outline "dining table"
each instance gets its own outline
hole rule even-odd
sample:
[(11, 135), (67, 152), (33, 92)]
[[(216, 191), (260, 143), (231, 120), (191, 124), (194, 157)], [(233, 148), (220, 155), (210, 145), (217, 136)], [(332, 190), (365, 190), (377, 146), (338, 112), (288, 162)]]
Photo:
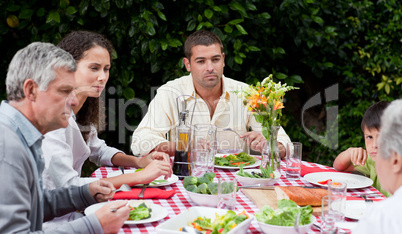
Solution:
[[(176, 216), (194, 206), (199, 206), (191, 200), (186, 191), (181, 180), (179, 180), (175, 183), (158, 188), (165, 190), (176, 190), (175, 195), (168, 199), (144, 199), (144, 200), (163, 207), (168, 210), (168, 215), (162, 219), (151, 223), (137, 224), (124, 224), (119, 233), (157, 233), (156, 228), (158, 225)], [(245, 211), (253, 215), (260, 211), (260, 210), (241, 189), (239, 189), (236, 200), (235, 211)], [(275, 182), (274, 186), (317, 186), (307, 181), (303, 176), (298, 179), (286, 180), (286, 161), (282, 160), (281, 163), (281, 177)], [(357, 197), (360, 195), (369, 193), (373, 194), (377, 194), (376, 201), (387, 198), (372, 186), (362, 188), (350, 189), (347, 190), (347, 196), (352, 197)], [(307, 169), (311, 169), (312, 172), (317, 171), (333, 171), (335, 170), (331, 167), (312, 162), (302, 161), (302, 168)], [(92, 173), (91, 177), (102, 178), (106, 178), (108, 174), (119, 170), (119, 167), (108, 167), (104, 166), (98, 168)], [(214, 168), (214, 172), (217, 177), (230, 178), (235, 177), (236, 169), (226, 169)], [(247, 233), (262, 233), (262, 230), (254, 217), (250, 225)], [(307, 233), (320, 233), (320, 218), (318, 214), (316, 222)], [(352, 230), (345, 228), (339, 228), (339, 233), (350, 233)], [(356, 222), (356, 220), (345, 218), (345, 222)], [(128, 167), (125, 169), (136, 169)]]

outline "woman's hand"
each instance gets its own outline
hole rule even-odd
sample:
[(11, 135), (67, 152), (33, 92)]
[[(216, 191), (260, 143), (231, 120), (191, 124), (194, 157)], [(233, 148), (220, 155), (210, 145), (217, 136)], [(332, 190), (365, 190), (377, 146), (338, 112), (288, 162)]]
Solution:
[(138, 178), (141, 178), (141, 183), (146, 184), (151, 182), (155, 179), (163, 175), (165, 179), (169, 179), (172, 174), (172, 169), (170, 163), (165, 161), (153, 160), (151, 163), (142, 170), (134, 173), (138, 175)]
[(154, 151), (153, 152), (141, 158), (140, 159), (138, 163), (141, 168), (143, 168), (150, 164), (151, 162), (155, 160), (162, 161), (169, 163), (170, 166), (170, 158), (168, 154), (162, 152)]

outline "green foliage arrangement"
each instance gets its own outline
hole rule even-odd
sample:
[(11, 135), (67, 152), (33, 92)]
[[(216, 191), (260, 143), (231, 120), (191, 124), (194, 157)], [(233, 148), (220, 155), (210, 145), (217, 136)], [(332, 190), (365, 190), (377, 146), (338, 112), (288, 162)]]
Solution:
[[(108, 85), (109, 89), (105, 90), (108, 121), (108, 126), (102, 136), (109, 144), (129, 152), (131, 134), (145, 113), (147, 105), (152, 98), (157, 87), (186, 73), (182, 60), (184, 40), (194, 31), (204, 29), (216, 33), (223, 41), (225, 48), (225, 75), (252, 84), (271, 73), (276, 80), (301, 89), (290, 92), (285, 104), (287, 108), (282, 119), (282, 124), (292, 139), (303, 143), (305, 152), (302, 159), (331, 165), (334, 157), (349, 146), (360, 146), (364, 144), (359, 126), (362, 115), (369, 105), (380, 100), (391, 100), (401, 97), (402, 78), (400, 74), (401, 67), (402, 5), (396, 0), (373, 1), (369, 0), (356, 1), (350, 0), (229, 0), (225, 1), (201, 0), (176, 0), (170, 1), (148, 0), (53, 0), (47, 1), (8, 0), (0, 2), (0, 43), (2, 54), (0, 61), (0, 78), (0, 99), (6, 99), (4, 80), (9, 62), (16, 51), (34, 41), (59, 42), (62, 37), (72, 30), (85, 29), (102, 33), (111, 40), (115, 47), (114, 59)], [(325, 123), (325, 109), (338, 105), (339, 113), (336, 118), (338, 123), (338, 144), (332, 149), (313, 140), (305, 131), (301, 120), (303, 104), (310, 98), (333, 84), (339, 84), (339, 98), (314, 107), (310, 111), (320, 122)], [(331, 127), (314, 124), (306, 127), (320, 135), (328, 132)], [(119, 108), (125, 106), (123, 113)]]

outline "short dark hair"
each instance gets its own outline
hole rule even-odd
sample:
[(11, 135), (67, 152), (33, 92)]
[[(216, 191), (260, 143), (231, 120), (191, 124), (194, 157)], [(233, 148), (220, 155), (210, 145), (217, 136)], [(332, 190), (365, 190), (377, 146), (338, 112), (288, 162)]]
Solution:
[(385, 101), (380, 101), (376, 103), (375, 103), (368, 108), (365, 112), (361, 123), (361, 128), (363, 132), (365, 128), (370, 129), (374, 128), (378, 130), (380, 130), (381, 124), (381, 117), (383, 112), (389, 104), (391, 102)]
[(201, 30), (200, 30), (193, 33), (187, 38), (185, 42), (184, 49), (185, 57), (190, 60), (192, 55), (192, 50), (191, 52), (192, 47), (199, 45), (202, 45), (207, 46), (215, 44), (219, 44), (222, 53), (223, 51), (223, 45), (221, 39), (215, 34), (209, 31)]

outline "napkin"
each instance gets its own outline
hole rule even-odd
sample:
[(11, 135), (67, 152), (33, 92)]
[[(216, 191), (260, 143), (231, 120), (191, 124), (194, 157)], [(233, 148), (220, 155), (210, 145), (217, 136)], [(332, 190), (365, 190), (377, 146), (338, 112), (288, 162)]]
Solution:
[(305, 176), (303, 175), (316, 172), (340, 172), (332, 168), (328, 167), (326, 167), (326, 169), (315, 167), (311, 167), (301, 164), (301, 176)]
[[(166, 199), (172, 197), (176, 192), (176, 190), (164, 190), (156, 188), (146, 188), (143, 199)], [(122, 192), (117, 192), (113, 197), (113, 199), (136, 199), (140, 198), (138, 196), (142, 189), (143, 188), (134, 188), (130, 191)]]

